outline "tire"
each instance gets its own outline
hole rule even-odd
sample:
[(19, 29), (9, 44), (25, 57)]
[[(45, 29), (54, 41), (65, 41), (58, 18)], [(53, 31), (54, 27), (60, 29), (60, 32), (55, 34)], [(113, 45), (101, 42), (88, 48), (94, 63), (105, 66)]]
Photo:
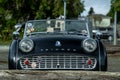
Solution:
[(107, 71), (108, 69), (107, 57), (106, 56), (104, 65), (101, 66), (101, 71)]

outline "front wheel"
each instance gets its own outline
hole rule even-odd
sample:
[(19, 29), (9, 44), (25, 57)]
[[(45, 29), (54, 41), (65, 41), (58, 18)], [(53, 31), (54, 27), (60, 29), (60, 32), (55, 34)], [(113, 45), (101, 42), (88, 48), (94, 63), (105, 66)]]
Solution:
[(108, 69), (107, 57), (106, 56), (104, 64), (102, 65), (101, 66), (101, 71), (107, 71)]

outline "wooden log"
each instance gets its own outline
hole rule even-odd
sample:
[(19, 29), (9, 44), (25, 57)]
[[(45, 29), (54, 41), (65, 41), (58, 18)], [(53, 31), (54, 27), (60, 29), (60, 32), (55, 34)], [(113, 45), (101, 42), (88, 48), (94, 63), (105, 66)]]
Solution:
[(35, 70), (37, 71), (30, 70), (32, 71), (28, 70), (1, 70), (0, 73), (0, 80), (120, 80), (120, 73), (118, 72), (113, 73), (115, 72), (105, 72), (89, 71), (56, 71), (58, 70), (54, 71), (43, 71)]

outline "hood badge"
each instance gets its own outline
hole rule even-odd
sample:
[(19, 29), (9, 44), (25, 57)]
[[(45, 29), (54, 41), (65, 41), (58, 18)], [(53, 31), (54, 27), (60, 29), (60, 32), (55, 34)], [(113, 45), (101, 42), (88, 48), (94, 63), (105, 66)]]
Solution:
[(60, 47), (61, 46), (61, 42), (60, 41), (56, 41), (55, 45), (56, 47)]

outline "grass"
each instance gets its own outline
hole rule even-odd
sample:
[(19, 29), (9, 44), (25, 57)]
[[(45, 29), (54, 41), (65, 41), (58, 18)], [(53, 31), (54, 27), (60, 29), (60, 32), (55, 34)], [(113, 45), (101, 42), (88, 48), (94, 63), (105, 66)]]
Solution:
[(0, 40), (0, 46), (3, 45), (10, 45), (11, 41), (6, 41)]

